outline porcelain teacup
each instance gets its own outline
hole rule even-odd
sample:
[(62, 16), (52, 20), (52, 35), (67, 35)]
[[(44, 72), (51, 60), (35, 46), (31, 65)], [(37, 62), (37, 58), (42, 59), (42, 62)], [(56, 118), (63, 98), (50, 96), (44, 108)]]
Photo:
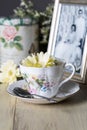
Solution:
[[(75, 69), (73, 65), (68, 63), (63, 62), (65, 61), (59, 60), (59, 64), (56, 66), (44, 67), (38, 68), (40, 67), (28, 67), (21, 64), (19, 65), (20, 67), (20, 71), (24, 78), (27, 82), (28, 84), (28, 88), (29, 86), (28, 91), (32, 94), (36, 94), (49, 98), (55, 97), (53, 96), (57, 95), (59, 89), (63, 84), (71, 79), (75, 72)], [(69, 77), (63, 80), (64, 71), (66, 67), (72, 67), (72, 72)]]

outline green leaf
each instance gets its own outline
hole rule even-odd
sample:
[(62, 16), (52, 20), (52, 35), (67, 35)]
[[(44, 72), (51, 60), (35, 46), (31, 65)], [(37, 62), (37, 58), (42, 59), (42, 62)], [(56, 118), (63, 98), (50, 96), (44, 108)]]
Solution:
[(0, 36), (0, 41), (3, 42), (5, 42), (5, 39), (1, 37)]
[(23, 46), (19, 43), (15, 43), (14, 45), (16, 49), (21, 50), (23, 50)]
[(14, 39), (14, 41), (21, 41), (22, 39), (22, 37), (20, 36), (16, 36)]
[(7, 46), (8, 48), (8, 44), (5, 42), (3, 46), (6, 48)]

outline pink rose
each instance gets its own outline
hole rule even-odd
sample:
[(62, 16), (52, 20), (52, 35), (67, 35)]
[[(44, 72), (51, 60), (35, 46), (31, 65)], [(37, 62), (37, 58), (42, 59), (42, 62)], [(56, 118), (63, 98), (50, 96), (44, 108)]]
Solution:
[(29, 91), (31, 94), (36, 94), (37, 90), (33, 88), (30, 88)]
[(3, 29), (3, 34), (5, 39), (8, 40), (14, 39), (15, 36), (17, 32), (15, 28), (16, 27), (10, 26), (6, 26), (4, 30)]

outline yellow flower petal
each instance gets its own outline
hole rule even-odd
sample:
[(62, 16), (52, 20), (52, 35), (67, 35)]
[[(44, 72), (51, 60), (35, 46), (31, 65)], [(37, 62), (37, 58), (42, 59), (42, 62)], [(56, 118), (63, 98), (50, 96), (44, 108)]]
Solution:
[(11, 60), (8, 61), (2, 65), (0, 71), (1, 69), (0, 78), (0, 82), (5, 83), (11, 84), (13, 82), (17, 80), (17, 76), (16, 75), (17, 71), (17, 67), (15, 63), (14, 65), (14, 62)]
[(56, 65), (55, 62), (55, 58), (49, 55), (47, 51), (46, 53), (41, 52), (39, 53), (35, 54), (37, 55), (33, 54), (30, 56), (29, 56), (22, 61), (22, 63), (23, 65), (29, 67), (27, 66), (32, 67), (47, 67), (51, 66)]

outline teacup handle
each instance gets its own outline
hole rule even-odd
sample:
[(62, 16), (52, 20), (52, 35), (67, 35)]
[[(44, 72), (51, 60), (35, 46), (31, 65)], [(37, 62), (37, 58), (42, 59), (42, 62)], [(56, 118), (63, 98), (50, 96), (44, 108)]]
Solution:
[(75, 67), (70, 63), (66, 63), (65, 66), (65, 68), (69, 66), (73, 67), (72, 68), (72, 72), (69, 77), (64, 80), (59, 84), (58, 88), (59, 88), (65, 83), (71, 79), (75, 73)]

